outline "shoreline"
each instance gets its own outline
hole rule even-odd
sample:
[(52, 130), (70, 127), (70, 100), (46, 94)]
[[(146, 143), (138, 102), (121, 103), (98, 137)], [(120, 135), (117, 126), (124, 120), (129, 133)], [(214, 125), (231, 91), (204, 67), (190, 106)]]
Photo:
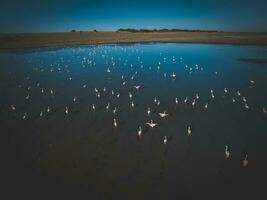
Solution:
[(62, 48), (71, 46), (88, 45), (120, 44), (154, 43), (177, 43), (216, 44), (230, 45), (267, 46), (267, 33), (241, 33), (219, 32), (212, 33), (206, 32), (165, 32), (143, 33), (115, 32), (66, 32), (64, 33), (0, 33), (0, 50), (6, 50), (38, 48), (48, 48), (52, 47), (57, 48)]

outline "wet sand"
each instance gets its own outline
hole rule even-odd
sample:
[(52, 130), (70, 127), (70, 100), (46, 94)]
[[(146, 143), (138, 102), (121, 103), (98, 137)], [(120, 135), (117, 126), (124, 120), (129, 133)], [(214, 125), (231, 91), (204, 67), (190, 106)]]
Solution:
[(222, 44), (251, 45), (267, 45), (267, 33), (252, 33), (210, 32), (164, 32), (142, 33), (116, 32), (64, 32), (62, 33), (24, 33), (18, 34), (12, 33), (0, 33), (0, 49), (11, 49), (28, 48), (51, 47), (60, 47), (74, 45), (104, 44), (113, 43), (130, 43), (153, 42), (166, 42), (189, 43), (199, 43)]

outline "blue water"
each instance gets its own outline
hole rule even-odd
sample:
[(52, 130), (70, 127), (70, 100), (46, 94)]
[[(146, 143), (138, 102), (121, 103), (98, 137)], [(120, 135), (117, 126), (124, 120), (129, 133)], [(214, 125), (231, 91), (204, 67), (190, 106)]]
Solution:
[[(18, 189), (22, 187), (24, 179), (31, 177), (28, 185), (43, 193), (42, 188), (58, 187), (58, 193), (67, 190), (94, 195), (99, 199), (108, 197), (132, 199), (138, 198), (145, 199), (169, 197), (194, 197), (205, 193), (220, 192), (227, 186), (228, 193), (234, 193), (239, 196), (245, 188), (257, 193), (261, 186), (254, 183), (266, 174), (264, 168), (266, 164), (267, 115), (262, 110), (267, 107), (267, 65), (263, 64), (240, 62), (237, 58), (267, 58), (267, 47), (246, 46), (158, 43), (160, 44), (139, 44), (84, 46), (53, 49), (34, 49), (9, 52), (0, 52), (0, 107), (1, 145), (6, 153), (4, 157), (7, 174), (12, 174), (11, 179), (16, 180)], [(152, 129), (146, 123), (152, 119), (159, 125)], [(225, 144), (230, 148), (230, 159), (225, 159)], [(246, 154), (248, 154), (248, 167), (241, 166)], [(160, 118), (158, 113), (165, 111), (169, 114), (166, 118)], [(139, 125), (143, 130), (140, 138), (137, 134)], [(160, 101), (160, 106), (153, 102), (155, 97)], [(192, 130), (191, 136), (187, 134), (188, 125)], [(165, 135), (168, 139), (167, 144), (162, 143)], [(133, 85), (141, 85), (140, 89), (136, 90)], [(151, 110), (151, 115), (147, 115), (148, 106)], [(106, 108), (108, 102), (111, 106), (107, 112)], [(118, 113), (113, 114), (115, 106)], [(114, 119), (118, 126), (114, 128)], [(129, 92), (134, 96), (129, 99)], [(210, 95), (213, 89), (214, 98)], [(68, 115), (64, 112), (68, 107)], [(170, 77), (174, 73), (177, 77)], [(133, 101), (134, 108), (130, 107)], [(95, 110), (91, 109), (94, 103)], [(95, 96), (100, 92), (100, 97)]]

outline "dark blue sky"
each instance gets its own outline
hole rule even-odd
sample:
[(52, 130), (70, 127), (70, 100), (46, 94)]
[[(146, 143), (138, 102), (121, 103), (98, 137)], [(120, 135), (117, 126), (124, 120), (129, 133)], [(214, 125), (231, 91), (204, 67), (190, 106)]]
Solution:
[(81, 30), (91, 30), (95, 29), (102, 30), (115, 30), (119, 28), (176, 28), (199, 29), (214, 29), (228, 31), (267, 31), (267, 0), (204, 0), (200, 1), (196, 0), (137, 0), (133, 1), (127, 0), (95, 0), (97, 1), (88, 0), (1, 0), (0, 11), (0, 32), (39, 32), (62, 31), (68, 31), (72, 29)]

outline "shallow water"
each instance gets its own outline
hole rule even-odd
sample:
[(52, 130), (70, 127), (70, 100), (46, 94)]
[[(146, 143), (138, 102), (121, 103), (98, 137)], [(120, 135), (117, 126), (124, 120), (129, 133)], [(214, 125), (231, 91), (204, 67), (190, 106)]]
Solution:
[[(1, 141), (4, 179), (7, 189), (20, 191), (28, 195), (38, 193), (66, 195), (89, 195), (98, 199), (122, 198), (131, 199), (154, 199), (186, 197), (198, 197), (204, 195), (247, 196), (246, 189), (252, 194), (261, 192), (263, 187), (260, 183), (265, 175), (267, 144), (267, 116), (262, 110), (267, 107), (267, 65), (240, 62), (236, 59), (242, 57), (267, 57), (267, 47), (193, 44), (165, 44), (107, 45), (71, 47), (58, 49), (26, 50), (0, 53), (0, 109)], [(230, 159), (225, 159), (225, 144), (230, 148)], [(153, 120), (159, 125), (152, 129), (145, 123)], [(246, 154), (248, 154), (248, 167), (241, 166)], [(157, 113), (166, 111), (169, 115), (162, 119)], [(139, 125), (143, 130), (140, 138), (137, 133)], [(160, 101), (160, 106), (153, 102), (155, 97)], [(188, 125), (192, 130), (191, 136), (187, 134)], [(168, 140), (167, 144), (162, 143), (165, 135)], [(133, 85), (141, 85), (140, 89), (136, 90)], [(151, 115), (147, 115), (148, 106), (151, 110)], [(129, 97), (129, 92), (133, 95), (132, 101)], [(114, 119), (118, 126), (114, 128)], [(117, 113), (112, 112), (116, 106)], [(213, 89), (214, 98), (210, 95)], [(109, 102), (110, 108), (105, 110)], [(68, 107), (68, 115), (64, 112)], [(176, 78), (170, 77), (174, 73)], [(100, 97), (95, 96), (100, 92)]]

